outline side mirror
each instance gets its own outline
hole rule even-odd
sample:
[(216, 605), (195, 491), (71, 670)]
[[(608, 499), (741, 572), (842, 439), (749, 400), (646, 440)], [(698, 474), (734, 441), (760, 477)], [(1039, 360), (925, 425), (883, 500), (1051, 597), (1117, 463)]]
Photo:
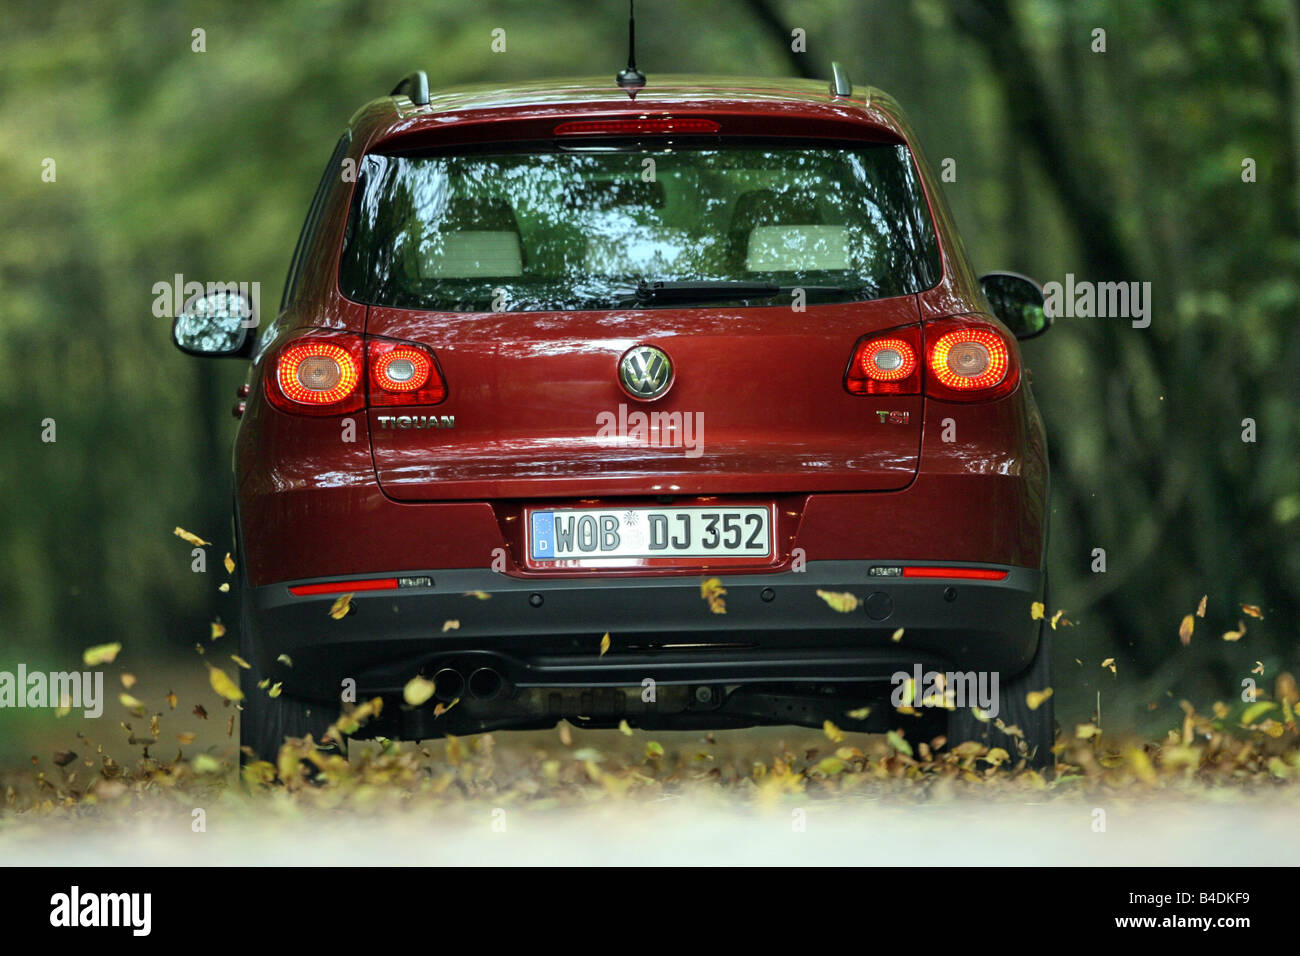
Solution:
[(172, 333), (173, 342), (181, 351), (191, 355), (211, 357), (237, 357), (250, 355), (253, 340), (252, 332), (257, 326), (255, 303), (237, 289), (217, 289), (196, 294), (188, 299), (173, 322)]
[(985, 275), (980, 279), (981, 287), (995, 314), (1019, 340), (1028, 339), (1041, 334), (1050, 327), (1052, 318), (1047, 309), (1043, 291), (1032, 279), (1015, 273), (998, 272)]

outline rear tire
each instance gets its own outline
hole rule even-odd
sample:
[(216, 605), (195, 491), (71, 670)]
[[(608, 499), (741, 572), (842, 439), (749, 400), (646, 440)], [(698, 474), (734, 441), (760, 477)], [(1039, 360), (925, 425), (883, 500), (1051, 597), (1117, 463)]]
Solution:
[(1005, 733), (996, 726), (995, 720), (981, 721), (968, 706), (949, 712), (947, 745), (948, 749), (967, 741), (975, 741), (990, 748), (1000, 747), (1010, 755), (1013, 767), (1022, 756), (1030, 768), (1040, 770), (1054, 767), (1055, 756), (1052, 752), (1055, 734), (1054, 701), (1051, 696), (1031, 711), (1026, 700), (1027, 693), (1042, 691), (1052, 687), (1051, 646), (1051, 629), (1040, 620), (1038, 647), (1028, 668), (1014, 679), (1000, 686), (998, 719), (1007, 727), (1018, 727), (1024, 736), (1018, 737)]
[[(309, 734), (317, 744), (339, 715), (340, 707), (316, 702), (304, 701), (284, 695), (273, 698), (268, 695), (269, 686), (264, 688), (257, 686), (264, 678), (253, 646), (249, 604), (246, 594), (241, 594), (240, 655), (252, 666), (240, 670), (240, 688), (244, 696), (239, 723), (241, 765), (254, 760), (264, 760), (276, 765), (281, 746), (288, 737), (302, 738)], [(345, 754), (343, 743), (330, 748)]]

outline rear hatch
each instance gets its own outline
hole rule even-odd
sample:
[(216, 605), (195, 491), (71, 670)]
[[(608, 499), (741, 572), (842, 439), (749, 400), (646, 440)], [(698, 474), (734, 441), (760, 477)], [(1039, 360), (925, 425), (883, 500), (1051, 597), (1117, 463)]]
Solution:
[(569, 498), (650, 495), (740, 495), (900, 489), (910, 483), (918, 468), (922, 405), (920, 395), (852, 395), (845, 388), (846, 369), (862, 336), (919, 324), (916, 294), (940, 278), (937, 245), (910, 152), (899, 144), (706, 139), (632, 140), (364, 157), (339, 277), (345, 295), (369, 305), (367, 336), (414, 342), (434, 351), (448, 394), (438, 405), (370, 408), (370, 432), (377, 475), (385, 493), (398, 500)]

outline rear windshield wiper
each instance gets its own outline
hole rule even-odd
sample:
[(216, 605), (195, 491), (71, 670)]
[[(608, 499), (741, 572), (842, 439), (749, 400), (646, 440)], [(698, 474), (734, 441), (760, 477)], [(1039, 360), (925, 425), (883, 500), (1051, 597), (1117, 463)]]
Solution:
[(706, 280), (656, 281), (648, 283), (643, 280), (634, 291), (629, 291), (627, 297), (634, 298), (637, 302), (690, 301), (724, 300), (758, 298), (769, 298), (784, 294), (792, 294), (797, 287), (810, 294), (838, 294), (844, 292), (843, 288), (831, 286), (783, 286), (771, 283), (741, 280)]

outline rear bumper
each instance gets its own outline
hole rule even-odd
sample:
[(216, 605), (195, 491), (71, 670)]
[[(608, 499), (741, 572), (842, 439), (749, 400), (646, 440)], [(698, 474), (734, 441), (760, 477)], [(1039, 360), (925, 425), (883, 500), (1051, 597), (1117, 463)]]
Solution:
[[(726, 614), (712, 613), (699, 588), (709, 572), (697, 576), (521, 578), (479, 569), (398, 572), (404, 577), (430, 577), (432, 585), (353, 593), (353, 612), (336, 621), (328, 614), (337, 594), (294, 596), (289, 586), (347, 578), (291, 582), (249, 589), (254, 644), (261, 668), (295, 697), (335, 700), (344, 679), (355, 680), (359, 696), (399, 694), (409, 678), (451, 666), (466, 674), (488, 666), (504, 677), (506, 698), (531, 690), (641, 687), (647, 679), (659, 685), (885, 684), (892, 673), (916, 665), (1002, 673), (1008, 678), (1027, 667), (1038, 644), (1029, 605), (1041, 597), (1043, 576), (1037, 569), (1001, 566), (1003, 580), (879, 577), (870, 575), (871, 568), (934, 561), (810, 561), (802, 572), (717, 575), (725, 589)], [(816, 592), (850, 592), (863, 602), (852, 612), (837, 613)], [(601, 654), (602, 635), (609, 632), (611, 646)], [(284, 653), (292, 659), (292, 667), (276, 660)]]

